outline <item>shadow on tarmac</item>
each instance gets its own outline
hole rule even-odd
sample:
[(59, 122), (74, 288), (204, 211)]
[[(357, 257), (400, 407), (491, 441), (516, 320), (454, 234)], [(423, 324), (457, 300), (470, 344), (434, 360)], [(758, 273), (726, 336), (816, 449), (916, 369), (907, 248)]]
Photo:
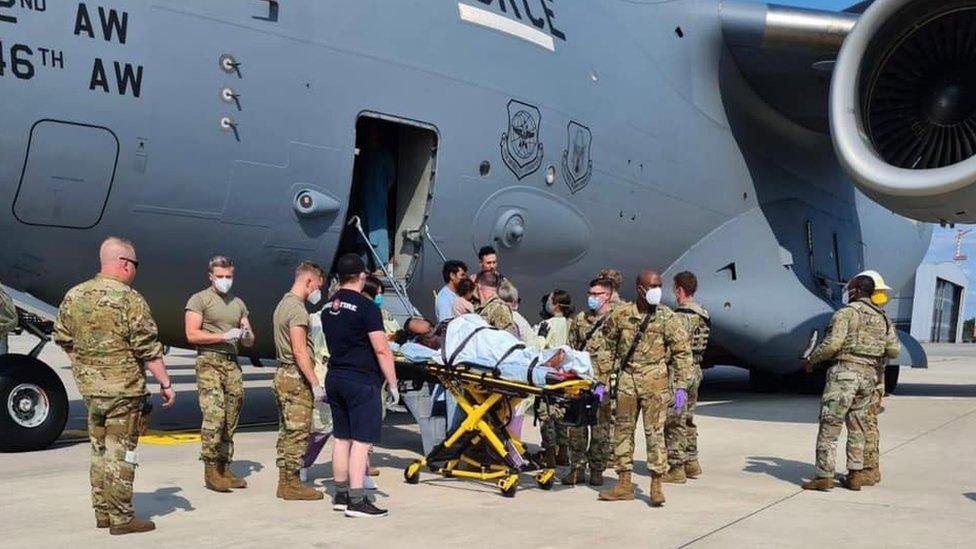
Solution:
[(929, 384), (925, 383), (899, 383), (894, 393), (895, 396), (920, 396), (943, 397), (976, 397), (976, 385)]
[(171, 514), (178, 510), (187, 511), (195, 510), (191, 502), (180, 494), (182, 487), (175, 486), (156, 489), (154, 492), (136, 492), (133, 497), (133, 505), (139, 515), (152, 519)]
[(747, 458), (747, 462), (743, 472), (752, 473), (765, 474), (792, 484), (799, 484), (813, 473), (813, 467), (810, 463), (776, 457), (764, 456), (753, 456)]
[(976, 501), (976, 492), (971, 492), (967, 493), (964, 493), (963, 496), (973, 501)]
[(236, 476), (244, 478), (248, 477), (255, 473), (262, 471), (265, 467), (265, 465), (256, 461), (246, 460), (235, 460), (231, 465), (231, 470)]

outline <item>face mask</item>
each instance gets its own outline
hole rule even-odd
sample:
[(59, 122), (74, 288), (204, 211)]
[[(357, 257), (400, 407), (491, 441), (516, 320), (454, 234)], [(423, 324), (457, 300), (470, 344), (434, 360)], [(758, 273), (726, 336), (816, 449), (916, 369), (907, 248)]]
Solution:
[(373, 300), (374, 302), (377, 306), (382, 306), (384, 300), (384, 296), (381, 294), (379, 294), (375, 296)]
[(846, 305), (850, 303), (850, 291), (846, 290), (842, 293), (842, 294), (841, 298), (842, 304)]
[(225, 294), (229, 292), (232, 286), (233, 282), (233, 278), (219, 278), (214, 280), (214, 286), (219, 294)]
[(647, 289), (644, 295), (645, 299), (649, 305), (653, 305), (655, 306), (660, 304), (662, 297), (662, 290), (659, 286), (658, 288), (651, 288)]
[(552, 304), (548, 301), (544, 304), (544, 308), (545, 312), (549, 315), (553, 315)]
[(598, 310), (602, 305), (600, 298), (596, 296), (588, 296), (587, 303), (588, 308), (592, 311)]
[(308, 303), (312, 305), (316, 305), (321, 299), (322, 295), (320, 289), (317, 289), (310, 294), (306, 299)]
[(880, 307), (884, 307), (888, 303), (889, 299), (888, 293), (884, 291), (877, 291), (872, 294), (871, 298), (871, 302), (875, 305)]

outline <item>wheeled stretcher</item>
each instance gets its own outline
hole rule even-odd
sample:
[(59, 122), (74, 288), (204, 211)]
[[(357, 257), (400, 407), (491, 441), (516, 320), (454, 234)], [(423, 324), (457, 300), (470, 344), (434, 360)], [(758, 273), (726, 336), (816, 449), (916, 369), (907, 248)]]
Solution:
[(508, 428), (514, 411), (524, 398), (535, 397), (566, 407), (565, 423), (578, 426), (595, 424), (602, 391), (596, 382), (579, 378), (570, 373), (563, 375), (548, 374), (544, 386), (533, 384), (530, 376), (524, 381), (504, 380), (498, 370), (466, 363), (443, 365), (432, 362), (417, 364), (398, 362), (398, 375), (402, 378), (437, 380), (454, 397), (466, 416), (457, 428), (431, 450), (425, 458), (416, 460), (404, 470), (406, 483), (417, 484), (423, 467), (445, 477), (454, 477), (494, 482), (505, 497), (514, 497), (521, 473), (533, 473), (538, 486), (547, 490), (554, 485), (556, 470), (545, 466), (538, 456), (528, 456), (523, 442)]

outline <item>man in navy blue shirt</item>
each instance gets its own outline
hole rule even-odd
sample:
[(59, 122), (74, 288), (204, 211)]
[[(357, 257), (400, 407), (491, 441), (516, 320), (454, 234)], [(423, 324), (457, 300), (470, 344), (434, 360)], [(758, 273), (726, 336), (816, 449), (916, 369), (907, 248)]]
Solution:
[(387, 511), (376, 507), (365, 497), (363, 482), (366, 473), (368, 451), (372, 444), (379, 442), (382, 422), (381, 389), (384, 379), (388, 382), (391, 396), (397, 402), (399, 398), (393, 358), (384, 329), (380, 309), (373, 301), (362, 295), (367, 273), (363, 260), (357, 254), (346, 254), (338, 259), (335, 269), (340, 286), (322, 312), (322, 325), (330, 355), (325, 387), (333, 418), (334, 428), (333, 468), (336, 485), (333, 508), (344, 511), (346, 516), (359, 518), (387, 516)]

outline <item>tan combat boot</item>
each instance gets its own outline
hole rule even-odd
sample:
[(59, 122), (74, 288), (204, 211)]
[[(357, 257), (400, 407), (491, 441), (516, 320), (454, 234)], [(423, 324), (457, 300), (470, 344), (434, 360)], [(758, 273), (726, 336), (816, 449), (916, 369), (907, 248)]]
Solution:
[(247, 482), (243, 479), (233, 474), (229, 462), (219, 462), (217, 465), (218, 472), (220, 475), (226, 482), (230, 488), (237, 489), (242, 489), (247, 487)]
[(862, 486), (873, 486), (880, 483), (881, 479), (880, 468), (876, 467), (874, 468), (866, 468), (862, 470), (863, 474), (862, 479)]
[(844, 486), (848, 489), (854, 491), (860, 491), (862, 486), (864, 476), (862, 470), (852, 470), (854, 471), (849, 471), (844, 481)]
[(205, 468), (204, 475), (205, 487), (213, 491), (224, 493), (230, 492), (231, 490), (228, 481), (219, 473), (217, 465), (211, 462), (204, 462)]
[(589, 486), (603, 486), (604, 483), (603, 470), (595, 469), (591, 467), (589, 471)]
[(620, 472), (617, 484), (608, 490), (599, 493), (599, 499), (605, 501), (618, 501), (631, 500), (635, 499), (634, 487), (631, 480), (631, 471)]
[(561, 484), (566, 485), (571, 485), (584, 484), (586, 481), (585, 467), (581, 466), (577, 466), (572, 468), (565, 476), (560, 479)]
[(674, 466), (669, 469), (669, 471), (661, 477), (661, 481), (665, 483), (684, 484), (686, 483), (686, 473), (683, 466)]
[(116, 526), (111, 526), (109, 531), (111, 535), (122, 535), (147, 532), (155, 530), (155, 524), (151, 521), (134, 517), (128, 522), (128, 523)]
[(818, 477), (805, 482), (800, 486), (805, 490), (815, 490), (826, 491), (831, 490), (834, 486), (834, 479), (831, 477)]
[(313, 500), (320, 500), (324, 498), (323, 493), (311, 487), (306, 486), (301, 483), (297, 472), (287, 472), (283, 470), (280, 473), (277, 497), (286, 500), (300, 500), (304, 501)]
[[(652, 478), (650, 486), (650, 503), (652, 507), (659, 507), (664, 505), (665, 501), (665, 497), (663, 491), (662, 482), (663, 476), (652, 472)], [(683, 469), (681, 471), (683, 475)]]
[(692, 479), (696, 478), (702, 474), (702, 470), (699, 461), (696, 459), (686, 462), (684, 466), (686, 478), (692, 478)]
[(110, 527), (110, 520), (108, 515), (96, 514), (96, 528), (102, 529)]

